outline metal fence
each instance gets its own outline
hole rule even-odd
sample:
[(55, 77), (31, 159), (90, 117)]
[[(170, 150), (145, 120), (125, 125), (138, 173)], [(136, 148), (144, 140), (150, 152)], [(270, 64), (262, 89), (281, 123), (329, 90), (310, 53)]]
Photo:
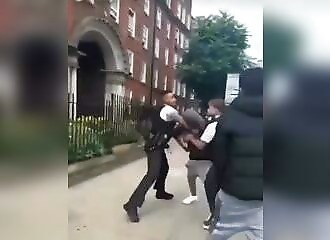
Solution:
[[(88, 114), (82, 114), (78, 111), (80, 106), (73, 102), (73, 95), (69, 93), (68, 109), (69, 127), (68, 131), (69, 139), (69, 162), (77, 161), (95, 156), (102, 155), (110, 151), (113, 145), (133, 142), (139, 138), (135, 130), (135, 126), (143, 108), (143, 103), (133, 101), (125, 97), (112, 94), (110, 99), (105, 101), (104, 104), (102, 113), (92, 111)], [(100, 109), (99, 105), (96, 109)]]

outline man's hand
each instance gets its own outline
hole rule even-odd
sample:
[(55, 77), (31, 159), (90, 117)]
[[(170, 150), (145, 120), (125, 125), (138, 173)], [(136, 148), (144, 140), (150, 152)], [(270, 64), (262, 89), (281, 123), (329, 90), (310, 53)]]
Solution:
[(188, 143), (189, 142), (195, 137), (191, 134), (187, 134), (183, 136), (183, 138), (184, 142)]
[(187, 144), (184, 142), (182, 137), (177, 137), (179, 138), (175, 138), (175, 139), (180, 146), (187, 152), (189, 151), (188, 148)]

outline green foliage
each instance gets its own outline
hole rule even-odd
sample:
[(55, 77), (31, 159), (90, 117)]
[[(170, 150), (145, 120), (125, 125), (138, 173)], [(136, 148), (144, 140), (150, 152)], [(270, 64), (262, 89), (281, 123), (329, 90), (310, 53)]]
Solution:
[[(68, 155), (69, 163), (75, 163), (73, 162), (83, 161), (95, 157), (103, 156), (103, 155), (112, 153), (112, 148), (117, 145), (133, 143), (138, 141), (138, 135), (134, 130), (134, 126), (124, 131), (122, 128), (122, 134), (118, 135), (114, 131), (110, 121), (105, 120), (102, 118), (82, 117), (70, 123), (69, 128), (69, 146)], [(120, 123), (124, 126), (126, 123)]]
[(240, 72), (243, 69), (252, 64), (243, 51), (248, 48), (248, 32), (244, 25), (239, 23), (231, 16), (224, 12), (220, 12), (220, 15), (212, 15), (208, 17), (199, 17), (196, 19), (197, 23), (197, 29), (193, 30), (189, 51), (183, 56), (183, 62), (179, 67), (179, 76), (187, 85), (187, 87), (194, 90), (197, 97), (205, 103), (212, 98), (219, 97), (223, 98), (225, 91), (227, 74)]

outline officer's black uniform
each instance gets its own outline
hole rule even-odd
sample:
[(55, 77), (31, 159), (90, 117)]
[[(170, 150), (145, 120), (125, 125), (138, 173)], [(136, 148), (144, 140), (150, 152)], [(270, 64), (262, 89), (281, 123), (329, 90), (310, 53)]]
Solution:
[(129, 201), (125, 206), (128, 209), (134, 209), (138, 207), (141, 207), (145, 199), (145, 195), (155, 182), (155, 188), (157, 191), (157, 197), (160, 198), (165, 195), (165, 183), (169, 168), (168, 163), (164, 149), (166, 148), (169, 141), (171, 137), (173, 137), (176, 122), (173, 121), (169, 122), (164, 121), (160, 116), (161, 108), (156, 111), (154, 116), (152, 116), (152, 128), (150, 136), (146, 141), (145, 146), (145, 150), (147, 154), (148, 165), (148, 169), (146, 174), (132, 195)]

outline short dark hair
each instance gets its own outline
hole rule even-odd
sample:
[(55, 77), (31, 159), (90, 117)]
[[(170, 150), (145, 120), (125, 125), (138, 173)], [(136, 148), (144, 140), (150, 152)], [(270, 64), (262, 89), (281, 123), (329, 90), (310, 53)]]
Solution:
[(168, 90), (164, 90), (163, 92), (163, 96), (167, 95), (168, 94), (172, 93), (172, 91)]
[(217, 109), (221, 112), (223, 112), (225, 108), (225, 103), (223, 99), (212, 99), (207, 103)]
[(250, 95), (263, 95), (263, 69), (259, 67), (255, 68), (253, 68), (247, 69), (242, 72), (239, 77), (239, 81), (240, 87), (242, 90), (243, 94)]

